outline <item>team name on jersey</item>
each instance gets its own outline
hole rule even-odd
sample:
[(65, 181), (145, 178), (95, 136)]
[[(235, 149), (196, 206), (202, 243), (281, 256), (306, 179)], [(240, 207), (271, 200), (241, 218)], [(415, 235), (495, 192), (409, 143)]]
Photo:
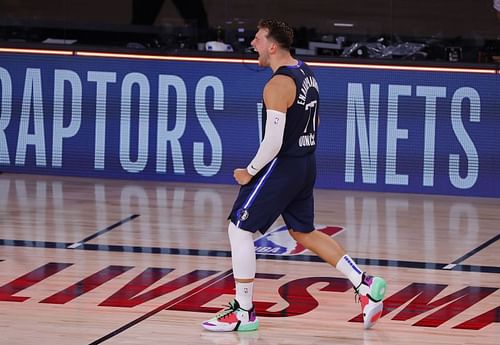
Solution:
[(316, 80), (313, 76), (309, 76), (305, 78), (304, 78), (297, 101), (297, 104), (301, 105), (305, 105), (306, 101), (306, 98), (308, 91), (311, 87), (315, 88), (318, 93), (319, 91), (318, 84)]

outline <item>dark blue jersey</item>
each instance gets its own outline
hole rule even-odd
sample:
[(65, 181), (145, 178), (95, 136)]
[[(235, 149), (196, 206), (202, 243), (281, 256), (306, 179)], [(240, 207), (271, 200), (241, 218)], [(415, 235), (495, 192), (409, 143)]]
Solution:
[[(316, 148), (317, 137), (316, 133), (318, 124), (319, 92), (317, 82), (311, 69), (303, 61), (298, 61), (297, 65), (293, 66), (280, 66), (273, 75), (285, 75), (290, 77), (294, 80), (296, 87), (296, 96), (292, 105), (287, 109), (286, 116), (286, 120), (282, 146), (277, 157), (294, 157), (307, 155), (314, 152)], [(266, 111), (266, 107), (264, 103), (263, 128), (265, 131)]]
[[(316, 133), (318, 122), (318, 114), (319, 98), (318, 85), (311, 70), (305, 63), (298, 61), (297, 66), (283, 66), (277, 69), (273, 75), (286, 75), (294, 80), (296, 87), (296, 96), (292, 105), (287, 109), (285, 126), (282, 146), (277, 156), (253, 177), (248, 184), (241, 186), (240, 191), (228, 218), (239, 228), (251, 232), (261, 231), (263, 234), (274, 222), (281, 215), (288, 229), (305, 233), (315, 230), (314, 221), (314, 202), (313, 191), (316, 178), (316, 158), (314, 154), (317, 140)], [(263, 127), (265, 131), (266, 116), (263, 116), (264, 122)], [(267, 108), (264, 103), (264, 115)]]

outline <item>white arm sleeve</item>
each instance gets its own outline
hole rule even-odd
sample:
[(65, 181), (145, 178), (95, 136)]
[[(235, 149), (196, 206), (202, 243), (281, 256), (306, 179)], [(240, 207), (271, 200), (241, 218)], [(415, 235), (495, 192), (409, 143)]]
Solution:
[(264, 137), (255, 156), (251, 162), (247, 167), (247, 171), (253, 176), (255, 175), (277, 155), (282, 146), (285, 126), (286, 114), (282, 112), (268, 109), (267, 111), (265, 133)]

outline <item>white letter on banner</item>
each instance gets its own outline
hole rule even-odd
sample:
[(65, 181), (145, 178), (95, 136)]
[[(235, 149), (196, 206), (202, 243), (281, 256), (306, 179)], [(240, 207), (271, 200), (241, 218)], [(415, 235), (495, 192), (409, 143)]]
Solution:
[[(54, 73), (54, 81), (53, 126), (52, 167), (62, 167), (62, 148), (63, 138), (69, 138), (74, 136), (79, 130), (81, 123), (82, 99), (82, 86), (80, 78), (74, 71), (68, 70), (58, 70), (56, 69)], [(67, 80), (71, 87), (72, 102), (71, 100), (71, 113), (69, 125), (65, 128), (63, 123), (64, 115), (64, 85)]]
[(363, 183), (376, 183), (377, 179), (378, 134), (379, 102), (379, 84), (370, 84), (369, 126), (369, 135), (366, 126), (366, 122), (364, 98), (362, 84), (358, 83), (348, 83), (348, 90), (347, 115), (345, 170), (345, 182), (354, 182), (355, 169), (356, 139), (356, 128), (359, 140)]
[(257, 109), (257, 121), (258, 125), (259, 139), (258, 143), (260, 143), (262, 140), (263, 133), (262, 132), (262, 116), (263, 104), (262, 102), (258, 102), (256, 103)]
[(479, 160), (477, 151), (473, 142), (467, 132), (463, 124), (462, 117), (462, 102), (467, 98), (469, 102), (470, 118), (470, 122), (480, 122), (480, 117), (481, 105), (479, 93), (474, 89), (469, 87), (462, 87), (455, 92), (452, 99), (451, 112), (452, 128), (467, 157), (467, 170), (466, 175), (463, 179), (460, 175), (460, 154), (449, 154), (449, 174), (452, 185), (457, 188), (464, 189), (471, 188), (477, 181), (479, 170)]
[[(123, 168), (129, 172), (133, 173), (137, 173), (143, 170), (146, 166), (148, 157), (149, 129), (149, 116), (150, 88), (148, 80), (144, 74), (133, 72), (126, 75), (122, 83), (121, 98), (120, 144), (120, 162)], [(139, 91), (139, 112), (137, 145), (138, 149), (137, 160), (132, 162), (130, 156), (131, 109), (132, 97), (132, 87), (137, 84)]]
[(105, 150), (106, 116), (107, 92), (107, 83), (116, 83), (116, 72), (88, 71), (87, 76), (88, 81), (96, 82), (96, 110), (95, 133), (95, 144), (94, 169), (98, 169), (103, 170), (105, 166)]
[[(25, 165), (27, 145), (34, 145), (36, 156), (36, 166), (46, 167), (46, 152), (45, 147), (44, 124), (43, 102), (42, 95), (41, 70), (37, 68), (27, 68), (26, 72), (23, 97), (19, 133), (16, 154), (16, 165)], [(34, 134), (28, 134), (31, 106), (33, 105), (34, 116)]]
[(1, 93), (0, 128), (0, 164), (5, 164), (10, 165), (10, 159), (5, 131), (8, 126), (10, 122), (11, 117), (12, 93), (12, 81), (9, 73), (5, 68), (0, 67), (0, 79)]
[[(166, 173), (167, 151), (168, 142), (170, 142), (174, 174), (185, 174), (184, 164), (182, 150), (179, 139), (183, 136), (186, 126), (187, 100), (187, 93), (185, 83), (180, 77), (172, 75), (159, 75), (158, 100), (158, 114), (157, 137), (157, 155), (156, 172), (161, 173)], [(172, 130), (168, 130), (169, 90), (171, 86), (175, 90), (176, 98), (175, 106), (176, 112), (174, 116), (175, 121), (175, 125)]]
[(436, 116), (436, 105), (438, 97), (446, 97), (446, 87), (417, 86), (416, 92), (417, 96), (424, 97), (426, 98), (425, 113), (424, 147), (423, 176), (423, 186), (434, 186), (434, 171), (435, 149), (435, 138)]
[(204, 144), (201, 142), (194, 142), (193, 149), (193, 154), (194, 166), (197, 172), (203, 176), (213, 176), (219, 172), (222, 162), (222, 144), (221, 139), (215, 127), (211, 121), (206, 110), (206, 91), (210, 86), (213, 90), (213, 98), (214, 102), (213, 107), (214, 110), (224, 110), (224, 91), (222, 82), (219, 78), (212, 76), (207, 76), (200, 79), (196, 87), (196, 92), (195, 103), (198, 120), (210, 143), (212, 155), (211, 164), (205, 166), (204, 159)]
[(388, 94), (387, 134), (386, 165), (386, 170), (385, 183), (395, 185), (408, 185), (408, 175), (404, 174), (396, 174), (397, 150), (397, 139), (408, 139), (408, 129), (400, 129), (397, 127), (398, 117), (398, 100), (399, 96), (411, 96), (411, 85), (389, 85)]

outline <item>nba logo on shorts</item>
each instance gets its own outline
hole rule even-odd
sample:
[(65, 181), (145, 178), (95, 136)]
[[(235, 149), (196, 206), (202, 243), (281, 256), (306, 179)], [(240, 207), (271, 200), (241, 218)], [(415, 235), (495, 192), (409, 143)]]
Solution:
[(236, 214), (238, 218), (239, 221), (244, 221), (248, 219), (249, 215), (248, 209), (240, 208), (237, 212)]
[[(254, 242), (256, 254), (281, 255), (299, 255), (305, 252), (307, 250), (292, 238), (288, 232), (286, 225), (271, 230), (262, 236), (256, 239)], [(330, 236), (332, 236), (343, 230), (344, 228), (318, 225), (320, 226), (316, 226), (317, 231), (321, 231)]]

